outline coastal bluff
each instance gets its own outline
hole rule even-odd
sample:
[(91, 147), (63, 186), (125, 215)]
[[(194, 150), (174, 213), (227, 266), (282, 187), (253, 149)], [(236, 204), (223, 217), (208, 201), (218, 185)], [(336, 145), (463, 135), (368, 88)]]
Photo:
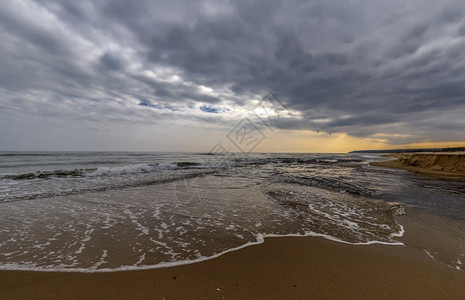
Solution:
[(448, 152), (422, 152), (420, 153), (395, 153), (390, 155), (396, 158), (396, 160), (381, 162), (372, 162), (371, 165), (375, 166), (388, 167), (408, 170), (431, 175), (465, 177), (465, 152), (456, 152), (452, 153)]

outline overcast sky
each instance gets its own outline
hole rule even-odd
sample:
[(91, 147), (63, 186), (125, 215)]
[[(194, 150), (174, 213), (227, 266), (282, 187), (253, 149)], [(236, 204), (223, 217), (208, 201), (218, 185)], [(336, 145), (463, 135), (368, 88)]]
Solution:
[(0, 2), (0, 150), (109, 150), (208, 151), (245, 117), (250, 119), (257, 104), (268, 91), (273, 91), (285, 106), (273, 123), (275, 128), (266, 134), (267, 139), (256, 151), (326, 151), (367, 147), (390, 147), (431, 142), (451, 143), (465, 140), (465, 4), (464, 0), (323, 1), (210, 1), (133, 1), (94, 1), (6, 0)]

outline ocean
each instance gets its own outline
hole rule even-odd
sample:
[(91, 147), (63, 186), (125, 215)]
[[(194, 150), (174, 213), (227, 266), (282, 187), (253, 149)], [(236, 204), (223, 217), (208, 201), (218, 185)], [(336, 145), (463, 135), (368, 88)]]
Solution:
[[(0, 152), (0, 270), (15, 270), (99, 272), (157, 268), (191, 263), (213, 258), (227, 252), (263, 242), (265, 237), (284, 236), (317, 236), (339, 242), (360, 245), (372, 244), (407, 245), (421, 248), (434, 259), (460, 270), (465, 259), (465, 183), (458, 179), (441, 180), (404, 171), (370, 166), (369, 162), (387, 160), (385, 156), (373, 154), (301, 154), (267, 153), (216, 155), (205, 153), (108, 152)], [(420, 233), (414, 238), (406, 238), (410, 229)]]

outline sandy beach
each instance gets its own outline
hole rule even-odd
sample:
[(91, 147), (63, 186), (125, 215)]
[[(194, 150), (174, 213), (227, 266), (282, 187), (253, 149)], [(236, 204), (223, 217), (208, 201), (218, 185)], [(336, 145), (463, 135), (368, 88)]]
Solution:
[(151, 270), (88, 274), (84, 273), (71, 273), (0, 271), (0, 297), (4, 299), (24, 298), (33, 299), (63, 298), (70, 299), (75, 298), (100, 299), (104, 298), (201, 299), (293, 299), (315, 298), (378, 299), (405, 299), (409, 298), (426, 299), (463, 299), (465, 292), (465, 273), (453, 269), (432, 260), (421, 250), (402, 246), (385, 246), (381, 245), (355, 246), (333, 242), (320, 238), (269, 238), (262, 244), (226, 254), (216, 259), (184, 266)]

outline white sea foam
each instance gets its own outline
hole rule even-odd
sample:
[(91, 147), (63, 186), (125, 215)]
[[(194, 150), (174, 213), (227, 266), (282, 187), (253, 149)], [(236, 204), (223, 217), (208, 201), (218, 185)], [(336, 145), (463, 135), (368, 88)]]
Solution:
[(157, 167), (157, 169), (164, 170), (169, 170), (176, 169), (178, 167), (176, 163), (159, 163)]
[(103, 252), (100, 258), (99, 262), (98, 262), (93, 266), (96, 268), (97, 268), (105, 263), (106, 263), (108, 262), (104, 259), (107, 257), (108, 252), (107, 250), (103, 250)]
[[(259, 167), (253, 167), (257, 175), (242, 165), (228, 174), (195, 177), (192, 181), (187, 177), (177, 182), (154, 183), (154, 178), (159, 179), (159, 170), (170, 170), (162, 174), (193, 174), (192, 170), (173, 163), (150, 164), (142, 163), (116, 167), (100, 167), (90, 175), (77, 178), (96, 186), (111, 183), (110, 188), (92, 192), (33, 200), (3, 205), (0, 217), (12, 215), (21, 216), (21, 233), (17, 232), (14, 221), (0, 221), (2, 237), (17, 237), (18, 243), (0, 244), (0, 252), (11, 253), (14, 247), (32, 250), (29, 258), (21, 257), (19, 251), (1, 259), (0, 269), (72, 272), (106, 272), (160, 268), (193, 263), (214, 258), (229, 252), (262, 243), (266, 237), (321, 237), (333, 241), (355, 245), (379, 244), (403, 245), (391, 238), (403, 236), (404, 229), (392, 223), (386, 225), (380, 223), (364, 210), (352, 205), (350, 194), (341, 195), (336, 191), (323, 191), (315, 192), (317, 188), (307, 186), (299, 188), (285, 184), (289, 202), (275, 203), (265, 196), (268, 176), (274, 174), (275, 167), (263, 170), (263, 176), (258, 173)], [(204, 193), (201, 205), (195, 206), (186, 205), (180, 186), (187, 187), (183, 192), (189, 197), (192, 191), (198, 192), (200, 187), (207, 186), (210, 193)], [(135, 186), (120, 188), (120, 183), (136, 182)], [(338, 161), (329, 159), (323, 168), (332, 168), (331, 164)], [(40, 240), (41, 249), (33, 249), (32, 244)], [(151, 184), (137, 185), (144, 180)], [(392, 231), (400, 228), (399, 232), (389, 235)], [(208, 163), (192, 166), (205, 167)], [(320, 232), (318, 225), (325, 226)]]
[(339, 160), (331, 159), (325, 159), (327, 160), (322, 160), (323, 162), (330, 163), (337, 163), (338, 161)]
[(176, 163), (160, 163), (156, 165), (153, 165), (145, 163), (129, 165), (124, 166), (110, 167), (99, 167), (93, 172), (88, 174), (88, 176), (105, 176), (125, 174), (130, 174), (143, 173), (152, 172), (158, 170), (172, 170), (178, 167)]
[(398, 238), (403, 236), (405, 232), (405, 231), (404, 227), (400, 224), (398, 224), (398, 225), (400, 229), (398, 233), (392, 233), (390, 234), (390, 238)]
[(94, 172), (89, 174), (89, 176), (102, 176), (106, 175), (125, 174), (130, 174), (144, 172), (150, 172), (156, 170), (156, 167), (143, 163), (145, 164), (138, 164), (125, 166), (115, 167), (100, 167)]
[[(210, 256), (200, 256), (194, 259), (186, 260), (180, 260), (168, 262), (163, 262), (152, 265), (138, 265), (145, 260), (145, 253), (142, 254), (136, 264), (112, 268), (104, 268), (98, 269), (97, 267), (103, 264), (107, 255), (106, 249), (99, 260), (93, 267), (87, 268), (71, 268), (56, 266), (58, 267), (40, 267), (32, 265), (27, 266), (14, 263), (8, 263), (0, 265), (0, 270), (31, 271), (47, 272), (94, 273), (101, 273), (127, 271), (146, 270), (172, 267), (197, 263), (217, 258), (228, 253), (240, 250), (252, 246), (262, 244), (264, 243), (266, 238), (300, 237), (319, 237), (336, 242), (353, 245), (365, 245), (378, 244), (396, 246), (404, 246), (404, 244), (400, 242), (395, 242), (391, 243), (379, 241), (372, 241), (357, 243), (348, 242), (329, 235), (312, 232), (307, 232), (303, 234), (293, 233), (295, 234), (264, 234), (258, 233), (255, 235), (256, 241), (247, 242), (242, 245), (219, 252)], [(172, 253), (174, 259), (177, 253)]]
[[(319, 155), (291, 156), (289, 163), (284, 154), (270, 159), (263, 159), (266, 155), (236, 162), (229, 162), (230, 166), (238, 165), (242, 168), (229, 169), (227, 174), (218, 174), (222, 181), (207, 184), (213, 201), (207, 200), (196, 206), (184, 204), (179, 191), (170, 190), (170, 184), (164, 184), (162, 189), (151, 189), (160, 182), (172, 183), (173, 178), (187, 178), (194, 173), (211, 174), (209, 168), (216, 169), (218, 160), (215, 156), (143, 155), (137, 154), (123, 155), (119, 153), (115, 155), (99, 154), (72, 155), (71, 163), (60, 166), (54, 165), (55, 155), (50, 156), (50, 164), (22, 168), (0, 178), (0, 202), (4, 202), (0, 212), (0, 269), (75, 272), (106, 272), (160, 268), (193, 263), (210, 259), (235, 250), (261, 243), (265, 237), (302, 236), (315, 236), (342, 243), (357, 245), (376, 244), (403, 245), (395, 240), (403, 235), (405, 230), (400, 224), (371, 217), (363, 207), (355, 209), (351, 203), (344, 205), (347, 196), (356, 194), (375, 199), (385, 199), (384, 195), (401, 202), (417, 200), (413, 205), (434, 204), (434, 208), (458, 209), (453, 205), (454, 195), (450, 197), (446, 194), (457, 192), (453, 183), (425, 183), (419, 178), (405, 175), (400, 181), (395, 172), (362, 166), (370, 161), (384, 159), (377, 155), (350, 155), (351, 159), (344, 155)], [(307, 202), (301, 201), (277, 204), (264, 204), (249, 194), (249, 187), (270, 181), (281, 182), (281, 178), (292, 179), (298, 178), (300, 184), (335, 191), (328, 197)], [(463, 269), (464, 258), (455, 256), (446, 262), (450, 267)], [(42, 177), (13, 180), (11, 175), (26, 174), (31, 172)], [(441, 262), (443, 253), (430, 251), (430, 256)], [(49, 177), (43, 170), (64, 170), (64, 175), (54, 172)], [(237, 183), (235, 176), (247, 177), (245, 185)], [(91, 224), (95, 230), (92, 234), (86, 234), (87, 224)], [(433, 202), (435, 194), (441, 194), (441, 202)], [(403, 208), (398, 208), (393, 216), (403, 215)], [(57, 198), (51, 205), (47, 205), (49, 196)], [(296, 197), (300, 195), (296, 190), (289, 197)], [(80, 172), (70, 173), (76, 166)], [(340, 189), (348, 192), (344, 194), (337, 193)], [(122, 257), (120, 250), (129, 252)], [(2, 169), (1, 174), (13, 171)], [(129, 214), (124, 213), (124, 208), (129, 208)], [(359, 157), (365, 157), (364, 161), (358, 162)], [(178, 165), (169, 163), (186, 161)], [(137, 192), (133, 187), (142, 187)], [(362, 168), (351, 168), (360, 164)], [(138, 260), (145, 254), (145, 260)], [(343, 201), (332, 203), (339, 198)], [(229, 196), (234, 191), (240, 192)]]

